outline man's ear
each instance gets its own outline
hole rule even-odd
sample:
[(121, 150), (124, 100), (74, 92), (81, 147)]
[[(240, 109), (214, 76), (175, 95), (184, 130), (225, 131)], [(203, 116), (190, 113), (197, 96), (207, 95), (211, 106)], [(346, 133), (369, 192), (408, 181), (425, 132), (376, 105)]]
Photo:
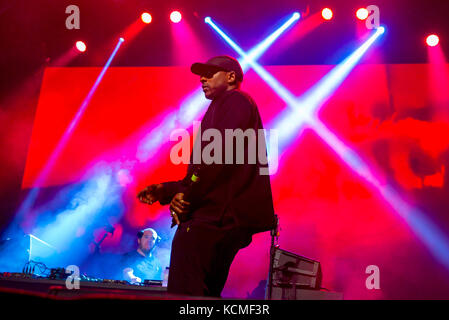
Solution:
[(228, 71), (228, 78), (227, 76), (228, 83), (231, 83), (229, 84), (236, 82), (236, 75), (234, 71), (230, 71), (229, 73)]

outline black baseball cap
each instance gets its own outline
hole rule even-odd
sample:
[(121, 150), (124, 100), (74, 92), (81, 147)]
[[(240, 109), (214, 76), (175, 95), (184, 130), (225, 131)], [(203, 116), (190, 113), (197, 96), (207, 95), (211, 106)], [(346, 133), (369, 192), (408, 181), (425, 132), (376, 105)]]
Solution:
[(234, 71), (236, 75), (237, 81), (243, 81), (243, 71), (238, 61), (230, 56), (222, 55), (224, 56), (217, 56), (210, 59), (205, 63), (196, 63), (192, 64), (191, 69), (192, 73), (202, 76), (208, 73), (222, 71)]

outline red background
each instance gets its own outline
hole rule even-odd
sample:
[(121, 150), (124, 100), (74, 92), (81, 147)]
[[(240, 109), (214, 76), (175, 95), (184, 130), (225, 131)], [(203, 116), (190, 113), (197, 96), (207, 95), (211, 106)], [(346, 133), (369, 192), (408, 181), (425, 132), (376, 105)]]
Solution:
[[(409, 281), (409, 287), (413, 288), (413, 278), (430, 270), (433, 278), (448, 281), (444, 273), (408, 227), (375, 191), (363, 181), (310, 129), (300, 137), (296, 137), (281, 158), (278, 172), (271, 177), (275, 210), (280, 217), (281, 229), (281, 248), (321, 261), (323, 270), (324, 287), (344, 292), (346, 298), (387, 298), (401, 287), (401, 281)], [(413, 195), (429, 187), (439, 190), (444, 184), (445, 164), (438, 162), (441, 155), (449, 147), (448, 119), (443, 117), (422, 118), (415, 116), (417, 110), (434, 110), (429, 86), (431, 82), (429, 65), (399, 65), (367, 64), (357, 66), (320, 112), (320, 118), (338, 137), (365, 159), (379, 176), (394, 181), (409, 202), (418, 201)], [(136, 161), (137, 146), (145, 134), (162, 122), (169, 113), (174, 112), (186, 97), (199, 87), (198, 78), (190, 73), (188, 67), (112, 67), (107, 72), (74, 132), (42, 186), (54, 186), (79, 182), (87, 170), (98, 161)], [(30, 187), (92, 86), (102, 68), (47, 68), (44, 75), (22, 185), (23, 189)], [(168, 148), (163, 148), (155, 156), (131, 171), (132, 181), (123, 197), (127, 210), (119, 226), (139, 227), (167, 213), (157, 205), (149, 208), (136, 202), (135, 193), (150, 183), (182, 178), (186, 166), (170, 164)], [(240, 252), (233, 264), (224, 295), (244, 297), (265, 278), (268, 270), (269, 233), (255, 235), (252, 245)], [(303, 94), (334, 66), (272, 66), (266, 68), (297, 97)], [(258, 105), (265, 127), (270, 130), (271, 120), (287, 107), (268, 86), (254, 72), (248, 71), (242, 89), (250, 93)], [(410, 166), (410, 153), (417, 148), (438, 164), (436, 169), (420, 177)], [(365, 285), (365, 268), (373, 263), (381, 269), (381, 290), (366, 290)], [(103, 243), (112, 250), (120, 243), (121, 228), (114, 237)], [(431, 286), (420, 283), (417, 288), (431, 296)], [(436, 219), (430, 209), (429, 218)], [(171, 144), (167, 135), (165, 142)]]

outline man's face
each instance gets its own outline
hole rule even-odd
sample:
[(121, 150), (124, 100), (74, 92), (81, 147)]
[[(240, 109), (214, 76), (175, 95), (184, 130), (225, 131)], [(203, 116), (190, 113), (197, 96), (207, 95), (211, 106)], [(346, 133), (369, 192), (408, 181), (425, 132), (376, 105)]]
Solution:
[(220, 71), (216, 72), (212, 72), (205, 74), (200, 77), (200, 81), (202, 84), (203, 91), (206, 98), (212, 100), (222, 92), (228, 90), (229, 82), (232, 81), (232, 76), (235, 76), (233, 72)]
[(148, 254), (155, 245), (157, 239), (157, 235), (152, 231), (150, 230), (146, 230), (140, 239), (138, 239), (139, 249), (143, 252)]

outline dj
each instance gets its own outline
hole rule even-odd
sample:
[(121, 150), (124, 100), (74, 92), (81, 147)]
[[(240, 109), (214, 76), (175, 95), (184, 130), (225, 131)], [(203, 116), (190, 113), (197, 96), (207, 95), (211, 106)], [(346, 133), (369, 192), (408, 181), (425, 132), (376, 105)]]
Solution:
[(153, 255), (153, 251), (160, 240), (160, 238), (155, 230), (151, 228), (147, 228), (138, 232), (137, 237), (138, 249), (123, 255), (121, 264), (123, 272), (123, 278), (133, 284), (142, 282), (145, 280), (162, 280), (162, 269), (159, 260)]

